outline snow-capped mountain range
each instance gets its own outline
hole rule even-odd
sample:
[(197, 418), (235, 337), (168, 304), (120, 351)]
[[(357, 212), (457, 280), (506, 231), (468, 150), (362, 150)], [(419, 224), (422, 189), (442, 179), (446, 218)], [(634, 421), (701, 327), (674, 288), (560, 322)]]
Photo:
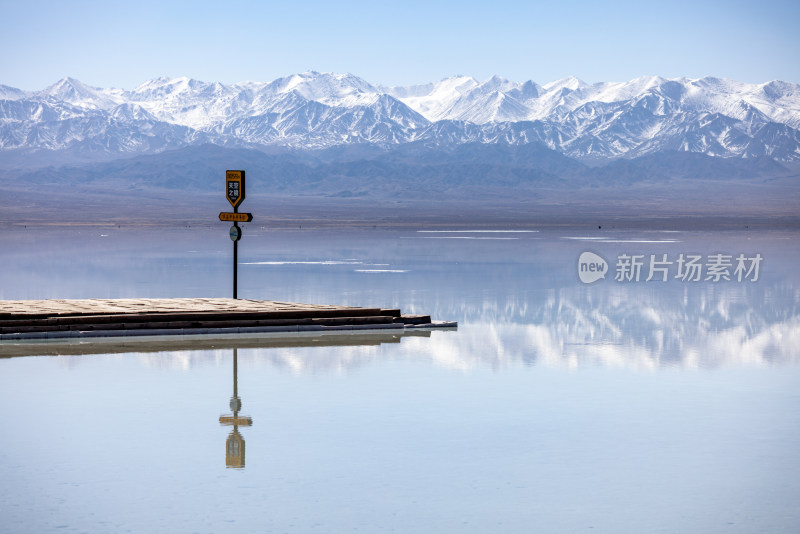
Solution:
[(643, 77), (626, 82), (587, 84), (573, 77), (541, 85), (531, 81), (520, 83), (495, 76), (483, 82), (460, 75), (429, 84), (404, 87), (383, 87), (349, 74), (306, 72), (264, 83), (248, 82), (228, 85), (183, 78), (150, 80), (132, 90), (94, 88), (68, 77), (43, 90), (30, 92), (0, 85), (0, 151), (50, 150), (115, 155), (150, 153), (206, 143), (232, 147), (284, 146), (305, 149), (360, 143), (387, 146), (415, 142), (431, 146), (469, 143), (540, 144), (567, 156), (583, 160), (629, 158), (670, 150), (692, 152), (727, 158), (768, 157), (778, 161), (800, 161), (800, 84), (776, 81), (756, 85), (709, 77), (699, 79)]

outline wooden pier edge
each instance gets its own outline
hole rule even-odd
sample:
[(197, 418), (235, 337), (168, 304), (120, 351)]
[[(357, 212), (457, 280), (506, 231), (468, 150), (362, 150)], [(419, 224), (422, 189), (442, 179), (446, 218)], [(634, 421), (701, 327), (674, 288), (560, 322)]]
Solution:
[(90, 339), (111, 337), (179, 335), (183, 336), (252, 334), (282, 332), (318, 332), (344, 330), (376, 331), (439, 328), (457, 328), (457, 322), (434, 321), (427, 315), (407, 315), (396, 309), (306, 304), (259, 300), (219, 298), (180, 298), (160, 299), (144, 298), (140, 299), (86, 299), (0, 300), (0, 341)]

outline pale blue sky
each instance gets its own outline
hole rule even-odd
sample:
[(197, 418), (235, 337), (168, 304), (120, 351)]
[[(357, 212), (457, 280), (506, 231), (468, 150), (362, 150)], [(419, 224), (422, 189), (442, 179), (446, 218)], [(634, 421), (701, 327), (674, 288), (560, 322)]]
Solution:
[(270, 81), (278, 77), (309, 70), (353, 73), (373, 83), (392, 85), (424, 83), (457, 74), (470, 75), (482, 80), (496, 74), (518, 81), (533, 80), (541, 84), (573, 74), (587, 82), (628, 80), (643, 75), (700, 77), (710, 75), (758, 83), (778, 79), (800, 83), (800, 0), (735, 1), (605, 2), (571, 0), (547, 2), (488, 0), (382, 2), (378, 1), (305, 1), (261, 2), (241, 0), (104, 2), (36, 0), (18, 1), (0, 0), (0, 83), (24, 89), (40, 89), (67, 75), (94, 86), (130, 88), (157, 76), (187, 76), (206, 81), (234, 82), (247, 80)]

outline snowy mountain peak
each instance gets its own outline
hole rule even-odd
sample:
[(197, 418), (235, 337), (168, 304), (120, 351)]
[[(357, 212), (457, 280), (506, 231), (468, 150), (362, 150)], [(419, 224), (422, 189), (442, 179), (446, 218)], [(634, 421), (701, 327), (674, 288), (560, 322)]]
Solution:
[(18, 100), (29, 96), (29, 93), (20, 89), (4, 85), (0, 85), (0, 100)]
[(160, 77), (144, 83), (138, 86), (133, 90), (128, 93), (132, 98), (138, 98), (144, 100), (149, 100), (161, 98), (165, 98), (183, 93), (192, 93), (209, 85), (209, 84), (187, 77), (170, 78)]
[(104, 89), (93, 87), (73, 78), (66, 77), (41, 91), (31, 94), (32, 99), (49, 102), (58, 105), (65, 103), (80, 109), (91, 110), (100, 110), (107, 111), (125, 101), (124, 91), (112, 88)]
[(146, 111), (143, 107), (135, 104), (125, 103), (118, 106), (111, 110), (109, 116), (118, 121), (157, 121), (158, 119), (154, 116)]
[(48, 98), (52, 100), (67, 102), (74, 105), (90, 108), (105, 107), (113, 105), (113, 101), (101, 89), (89, 86), (73, 78), (66, 77), (47, 87), (36, 95), (41, 98)]
[(342, 99), (348, 99), (352, 101), (355, 96), (358, 101), (357, 95), (372, 94), (377, 97), (379, 90), (359, 77), (349, 74), (321, 73), (313, 71), (309, 71), (300, 74), (296, 74), (276, 80), (270, 84), (272, 90), (279, 94), (294, 92), (307, 99), (335, 105)]
[(575, 91), (588, 86), (589, 85), (578, 78), (573, 76), (569, 76), (564, 78), (547, 83), (542, 87), (547, 91), (557, 91), (563, 89), (567, 89), (571, 91)]
[(501, 91), (505, 92), (519, 88), (520, 84), (519, 83), (510, 81), (497, 75), (495, 75), (479, 85), (482, 90), (497, 91)]
[(430, 84), (413, 86), (405, 88), (389, 88), (387, 92), (398, 98), (408, 106), (428, 119), (433, 121), (450, 118), (450, 111), (455, 102), (471, 91), (480, 86), (479, 82), (472, 77), (462, 76), (453, 76)]

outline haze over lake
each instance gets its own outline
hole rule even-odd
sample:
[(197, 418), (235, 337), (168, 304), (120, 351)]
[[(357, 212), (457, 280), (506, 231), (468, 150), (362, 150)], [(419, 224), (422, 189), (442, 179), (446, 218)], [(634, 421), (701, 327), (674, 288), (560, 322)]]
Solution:
[[(258, 340), (181, 340), (84, 346), (72, 344), (0, 344), (0, 395), (7, 409), (0, 411), (0, 473), (5, 497), (0, 505), (5, 531), (132, 531), (400, 532), (789, 532), (800, 526), (796, 497), (800, 492), (800, 288), (798, 234), (791, 230), (655, 230), (603, 228), (400, 226), (386, 228), (274, 229), (253, 223), (246, 226), (239, 250), (240, 298), (395, 308), (460, 323), (458, 329), (398, 335), (274, 336)], [(231, 296), (231, 246), (224, 223), (193, 228), (70, 227), (13, 227), (0, 232), (4, 263), (0, 284), (1, 299)], [(231, 410), (234, 347), (237, 353), (237, 392), (253, 425), (237, 428), (247, 447), (244, 467), (226, 468), (226, 441), (233, 430), (218, 421)], [(608, 262), (608, 275), (590, 284), (580, 282), (578, 259), (587, 250)], [(700, 256), (705, 270), (697, 283), (677, 278), (679, 257)], [(615, 280), (620, 257), (642, 256), (641, 279)], [(706, 278), (714, 256), (730, 256), (729, 280)], [(738, 255), (748, 260), (760, 255), (758, 270), (735, 274)], [(647, 282), (652, 254), (669, 272)]]

